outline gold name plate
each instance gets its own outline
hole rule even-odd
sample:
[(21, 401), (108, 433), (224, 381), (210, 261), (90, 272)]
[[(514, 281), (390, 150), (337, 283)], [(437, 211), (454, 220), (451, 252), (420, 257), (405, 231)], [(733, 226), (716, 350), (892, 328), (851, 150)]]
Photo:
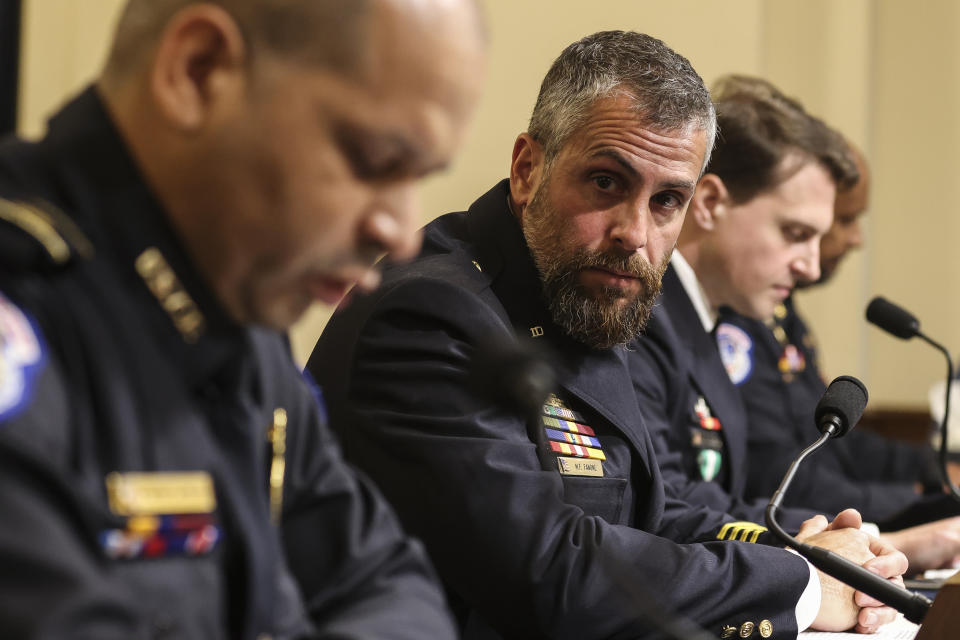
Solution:
[(559, 468), (561, 474), (568, 475), (598, 477), (603, 477), (603, 469), (602, 462), (598, 460), (558, 456), (557, 460)]
[(216, 507), (216, 501), (212, 478), (208, 472), (133, 472), (127, 473), (113, 472), (106, 477), (106, 485), (110, 509), (116, 514), (124, 516), (138, 516), (212, 513)]

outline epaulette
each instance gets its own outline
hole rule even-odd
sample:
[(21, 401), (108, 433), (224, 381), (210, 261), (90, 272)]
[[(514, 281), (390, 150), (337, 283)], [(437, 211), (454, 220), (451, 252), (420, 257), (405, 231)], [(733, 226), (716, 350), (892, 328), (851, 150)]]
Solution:
[(48, 202), (15, 200), (0, 198), (0, 265), (16, 270), (31, 270), (54, 271), (65, 267), (76, 259), (88, 259), (94, 255), (93, 245), (72, 220), (56, 207)]

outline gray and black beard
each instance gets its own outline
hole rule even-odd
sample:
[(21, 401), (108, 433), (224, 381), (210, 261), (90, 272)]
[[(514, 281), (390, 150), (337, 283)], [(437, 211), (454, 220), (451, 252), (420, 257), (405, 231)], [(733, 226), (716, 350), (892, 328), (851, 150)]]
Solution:
[[(527, 243), (541, 277), (544, 298), (553, 320), (574, 339), (594, 349), (607, 349), (630, 342), (644, 330), (661, 289), (662, 276), (669, 262), (669, 254), (656, 266), (652, 266), (639, 255), (592, 251), (581, 249), (570, 250), (572, 243), (564, 237), (565, 224), (543, 206), (548, 185), (544, 183), (531, 201), (523, 217), (523, 228)], [(598, 267), (630, 274), (641, 281), (641, 292), (632, 300), (624, 300), (623, 290), (616, 287), (606, 287), (591, 295), (577, 282), (582, 269)]]

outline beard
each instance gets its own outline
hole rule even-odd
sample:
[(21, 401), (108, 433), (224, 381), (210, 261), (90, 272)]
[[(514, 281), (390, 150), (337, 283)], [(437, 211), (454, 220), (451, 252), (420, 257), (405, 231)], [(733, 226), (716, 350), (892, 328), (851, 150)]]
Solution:
[[(655, 267), (635, 253), (595, 251), (577, 247), (565, 232), (569, 225), (546, 204), (550, 181), (548, 176), (530, 201), (522, 218), (523, 231), (542, 282), (544, 299), (554, 322), (576, 341), (595, 349), (607, 349), (630, 342), (644, 330), (661, 289), (662, 277), (669, 263), (670, 253)], [(596, 290), (588, 290), (579, 281), (581, 271), (591, 268), (598, 268), (628, 274), (640, 281), (640, 291), (634, 295), (617, 286), (606, 286)]]

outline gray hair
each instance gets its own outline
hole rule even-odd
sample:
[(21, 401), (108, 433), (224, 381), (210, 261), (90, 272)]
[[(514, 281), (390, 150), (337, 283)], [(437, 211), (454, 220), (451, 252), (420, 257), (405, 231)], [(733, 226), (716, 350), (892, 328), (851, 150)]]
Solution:
[(644, 34), (630, 31), (603, 31), (586, 37), (568, 46), (554, 62), (544, 79), (530, 121), (528, 132), (544, 149), (545, 161), (548, 167), (571, 136), (584, 122), (597, 99), (617, 94), (628, 94), (635, 102), (636, 111), (649, 125), (669, 131), (697, 128), (706, 132), (707, 144), (704, 167), (709, 160), (716, 134), (716, 114), (705, 84), (686, 58), (676, 53), (660, 40)]

